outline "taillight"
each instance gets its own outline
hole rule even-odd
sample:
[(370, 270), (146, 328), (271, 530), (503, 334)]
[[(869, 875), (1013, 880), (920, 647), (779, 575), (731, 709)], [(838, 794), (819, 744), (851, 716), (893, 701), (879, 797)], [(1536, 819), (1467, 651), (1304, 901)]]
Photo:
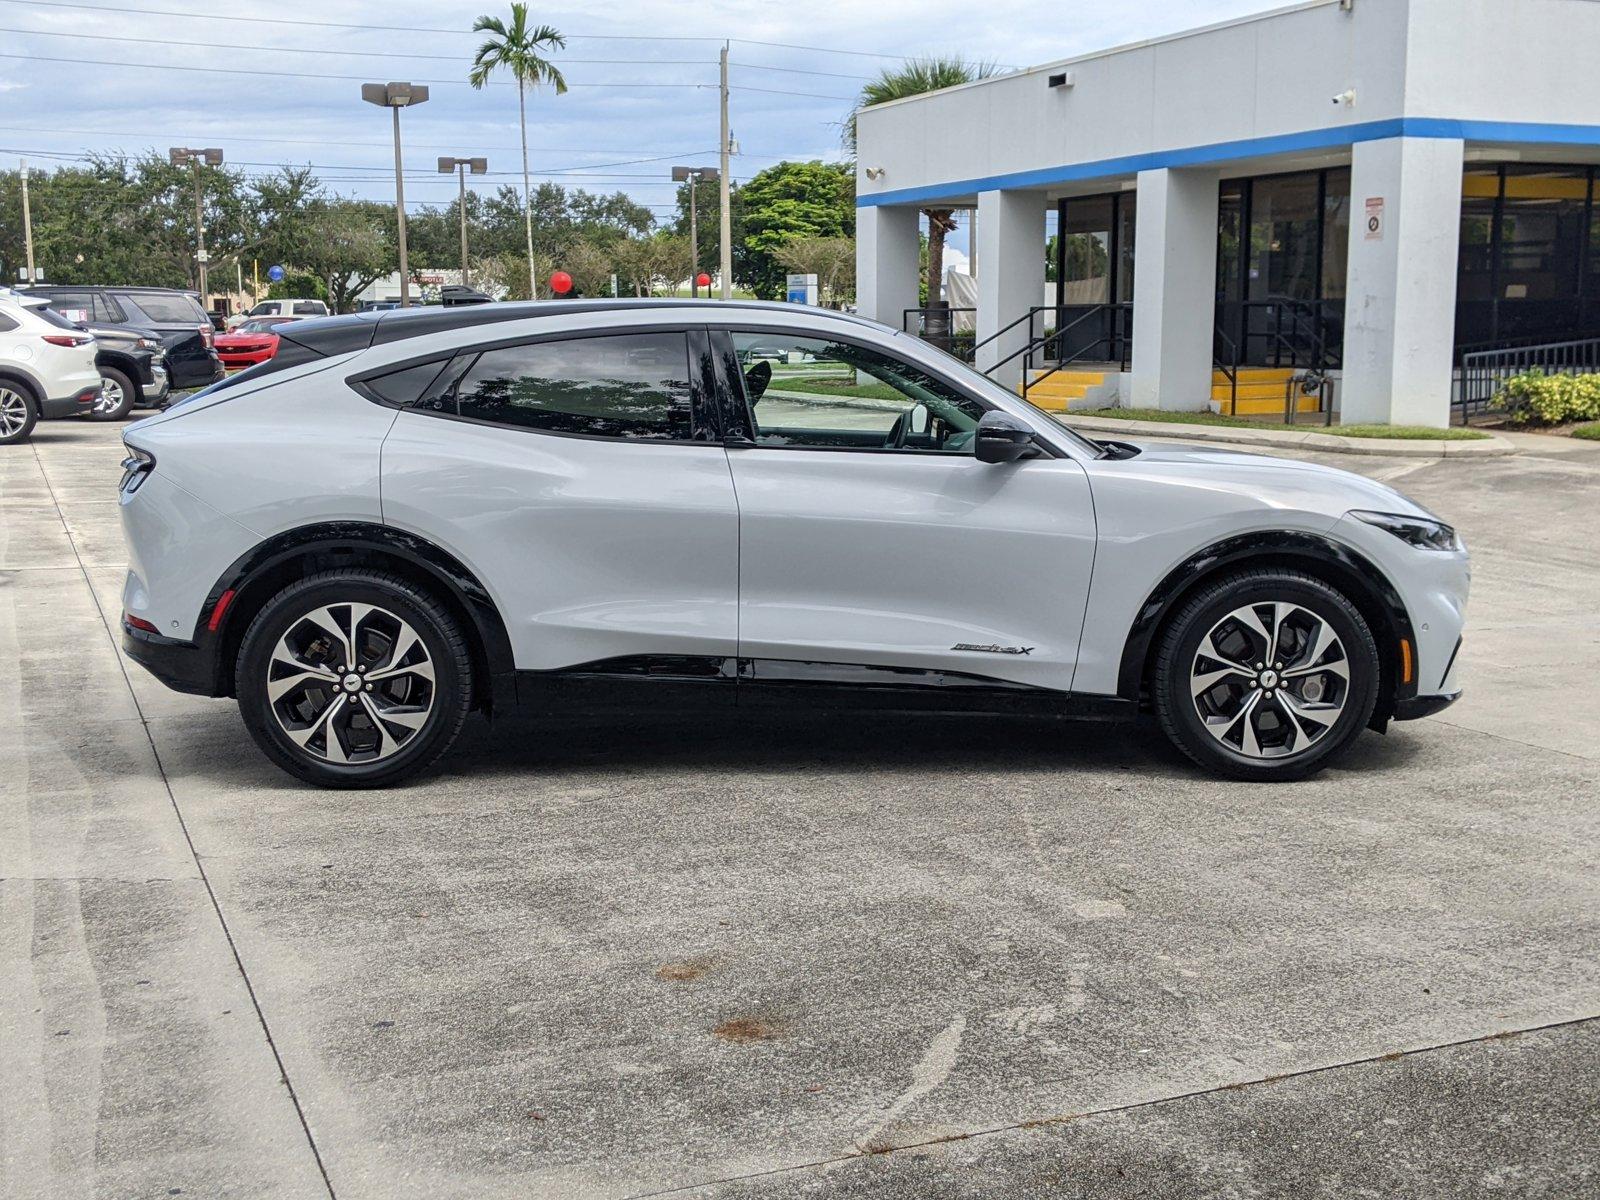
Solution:
[(64, 347), (80, 347), (90, 344), (94, 339), (88, 335), (64, 334), (52, 334), (48, 335), (41, 335), (44, 341), (53, 345)]
[(159, 631), (155, 625), (146, 620), (124, 612), (124, 622), (128, 627), (153, 634), (159, 634)]
[(156, 462), (154, 455), (124, 443), (129, 455), (122, 462), (124, 474), (119, 485), (119, 491), (126, 496), (135, 493), (153, 470)]
[(214, 340), (214, 327), (208, 322), (197, 327), (202, 337), (203, 343), (207, 349), (213, 348)]

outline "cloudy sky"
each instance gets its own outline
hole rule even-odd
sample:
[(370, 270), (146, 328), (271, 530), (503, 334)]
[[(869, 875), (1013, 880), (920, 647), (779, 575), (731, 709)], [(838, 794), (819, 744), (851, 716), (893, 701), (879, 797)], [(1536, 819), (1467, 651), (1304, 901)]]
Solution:
[[(276, 0), (269, 4), (212, 0), (0, 0), (0, 157), (10, 167), (25, 154), (40, 169), (95, 151), (137, 152), (177, 145), (224, 147), (229, 162), (250, 173), (270, 172), (279, 164), (314, 164), (332, 189), (389, 200), (394, 186), (387, 114), (359, 101), (360, 82), (407, 79), (431, 84), (432, 100), (404, 115), (408, 204), (449, 201), (455, 180), (434, 173), (439, 154), (487, 155), (491, 173), (479, 186), (513, 181), (519, 165), (515, 86), (499, 82), (478, 93), (463, 81), (477, 38), (469, 32), (474, 16), (509, 10), (509, 0), (336, 0)], [(838, 157), (840, 124), (864, 79), (907, 54), (948, 53), (1019, 67), (1272, 8), (1271, 0), (1080, 0), (1046, 3), (1017, 0), (616, 0), (606, 3), (533, 4), (534, 17), (563, 31), (569, 43), (557, 56), (572, 90), (531, 100), (529, 137), (535, 174), (592, 190), (624, 189), (662, 215), (670, 211), (672, 164), (714, 164), (717, 141), (717, 53), (722, 39), (731, 39), (732, 125), (741, 150), (733, 172), (740, 180), (783, 158)]]

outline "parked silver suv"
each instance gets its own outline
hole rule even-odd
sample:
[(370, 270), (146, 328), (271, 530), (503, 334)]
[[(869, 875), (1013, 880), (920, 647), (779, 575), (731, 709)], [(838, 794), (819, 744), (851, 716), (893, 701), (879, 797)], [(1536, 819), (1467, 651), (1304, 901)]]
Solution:
[(1391, 488), (1334, 469), (1244, 454), (1086, 439), (929, 345), (867, 321), (794, 305), (614, 301), (516, 304), (364, 314), (288, 325), (275, 358), (129, 429), (121, 505), (130, 554), (123, 625), (128, 653), (176, 689), (237, 699), (257, 745), (292, 774), (320, 784), (369, 786), (405, 777), (444, 754), (470, 712), (518, 703), (578, 705), (601, 689), (676, 700), (1105, 715), (1152, 710), (1171, 739), (1198, 764), (1243, 779), (1294, 779), (1320, 768), (1363, 731), (1450, 704), (1469, 570), (1456, 532)]

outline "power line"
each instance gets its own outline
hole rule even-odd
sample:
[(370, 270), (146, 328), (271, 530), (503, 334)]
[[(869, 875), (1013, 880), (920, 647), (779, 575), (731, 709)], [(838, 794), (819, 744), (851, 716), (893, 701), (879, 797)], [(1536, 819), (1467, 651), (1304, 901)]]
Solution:
[[(146, 15), (313, 28), (375, 31), (370, 24), (331, 22), (284, 18), (271, 18), (226, 14), (108, 6), (60, 0), (3, 0), (3, 2), (48, 9), (77, 9), (116, 15)], [(735, 44), (902, 61), (908, 61), (915, 56), (737, 38), (723, 38), (706, 35), (665, 35), (565, 34), (566, 40), (582, 40), (721, 43), (726, 41)], [(380, 31), (478, 36), (477, 32), (468, 29), (387, 25)]]
[[(431, 54), (410, 52), (338, 50), (280, 46), (246, 45), (231, 43), (226, 48), (231, 51), (241, 51), (324, 56), (422, 60), (462, 63), (466, 61), (464, 54)], [(7, 34), (155, 45), (187, 49), (220, 49), (217, 43), (49, 30), (0, 27), (0, 33)], [(560, 64), (656, 66), (714, 66), (716, 61), (706, 59), (577, 58), (562, 56)], [(866, 79), (862, 75), (742, 62), (730, 62), (730, 66), (753, 70), (855, 80)]]

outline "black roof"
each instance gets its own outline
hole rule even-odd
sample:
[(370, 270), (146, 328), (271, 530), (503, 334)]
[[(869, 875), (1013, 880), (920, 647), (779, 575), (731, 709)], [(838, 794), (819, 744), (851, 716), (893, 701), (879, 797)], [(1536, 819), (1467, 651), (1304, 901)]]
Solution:
[[(729, 308), (768, 312), (793, 307), (775, 302), (626, 298), (591, 300), (560, 300), (505, 302), (444, 307), (438, 306), (366, 312), (298, 321), (279, 335), (323, 356), (351, 353), (374, 346), (452, 330), (474, 328), (503, 322), (585, 313), (620, 311), (714, 310), (725, 313)], [(867, 321), (825, 309), (805, 309), (809, 313), (824, 313), (846, 321)]]

